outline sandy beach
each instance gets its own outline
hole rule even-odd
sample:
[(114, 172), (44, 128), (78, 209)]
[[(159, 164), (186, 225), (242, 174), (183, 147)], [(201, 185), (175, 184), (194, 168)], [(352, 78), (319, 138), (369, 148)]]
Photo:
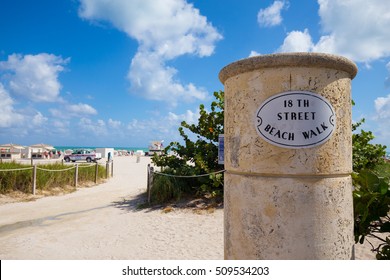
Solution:
[[(215, 211), (193, 211), (193, 209), (176, 209), (166, 212), (160, 208), (152, 209), (141, 209), (137, 207), (141, 202), (140, 195), (146, 191), (147, 166), (151, 159), (143, 156), (140, 163), (136, 163), (136, 157), (115, 157), (114, 162), (114, 177), (99, 185), (88, 188), (82, 188), (70, 194), (40, 198), (34, 201), (7, 203), (0, 204), (0, 259), (5, 260), (30, 259), (37, 260), (73, 260), (88, 259), (92, 260), (129, 259), (145, 260), (150, 259), (177, 259), (181, 260), (204, 259), (223, 259), (223, 209), (215, 209)], [(368, 243), (356, 246), (356, 259), (375, 259)]]

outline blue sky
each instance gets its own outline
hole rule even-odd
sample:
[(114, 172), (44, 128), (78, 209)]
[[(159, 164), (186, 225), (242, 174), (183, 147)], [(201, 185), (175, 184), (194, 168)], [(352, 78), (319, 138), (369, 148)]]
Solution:
[(0, 143), (10, 142), (27, 145), (44, 142), (54, 145), (95, 146), (131, 146), (146, 147), (151, 140), (180, 141), (177, 130), (182, 120), (197, 122), (199, 104), (209, 105), (213, 99), (213, 91), (224, 90), (217, 73), (227, 64), (252, 55), (297, 51), (322, 52), (347, 56), (358, 65), (359, 71), (352, 83), (352, 92), (356, 105), (353, 109), (353, 120), (367, 119), (363, 129), (373, 131), (376, 143), (390, 145), (390, 1), (376, 0), (305, 0), (301, 1), (229, 0), (220, 1), (214, 0), (55, 0), (0, 0)]

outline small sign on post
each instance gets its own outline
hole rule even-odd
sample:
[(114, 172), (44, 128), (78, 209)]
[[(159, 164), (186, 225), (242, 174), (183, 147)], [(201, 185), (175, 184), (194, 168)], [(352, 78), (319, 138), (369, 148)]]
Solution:
[(224, 134), (220, 134), (218, 138), (218, 164), (223, 165), (224, 165)]

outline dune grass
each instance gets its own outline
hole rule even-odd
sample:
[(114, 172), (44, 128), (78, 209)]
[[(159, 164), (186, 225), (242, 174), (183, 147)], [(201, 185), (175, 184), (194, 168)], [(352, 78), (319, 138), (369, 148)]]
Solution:
[[(48, 164), (38, 166), (36, 177), (36, 186), (37, 190), (48, 191), (55, 188), (65, 188), (74, 185), (75, 172), (75, 168), (68, 170), (71, 165), (64, 165), (60, 163)], [(12, 162), (0, 163), (0, 194), (6, 194), (14, 191), (18, 191), (26, 193), (32, 193), (33, 175), (33, 170), (3, 171), (1, 170), (22, 169), (30, 167), (28, 166)], [(79, 164), (78, 173), (78, 186), (88, 182), (95, 182), (95, 165), (89, 166), (91, 164)], [(98, 181), (102, 180), (106, 175), (106, 167), (98, 165)], [(54, 170), (52, 171), (45, 171), (47, 170)]]

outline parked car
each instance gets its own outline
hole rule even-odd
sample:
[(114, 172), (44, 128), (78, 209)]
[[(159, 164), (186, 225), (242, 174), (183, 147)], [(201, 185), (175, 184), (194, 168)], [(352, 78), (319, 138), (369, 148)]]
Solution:
[(95, 162), (100, 159), (101, 159), (101, 153), (97, 153), (89, 150), (85, 150), (81, 149), (82, 150), (75, 150), (72, 154), (68, 155), (64, 155), (64, 160), (67, 162), (73, 161), (71, 162), (81, 161), (85, 161), (90, 162), (95, 161)]

